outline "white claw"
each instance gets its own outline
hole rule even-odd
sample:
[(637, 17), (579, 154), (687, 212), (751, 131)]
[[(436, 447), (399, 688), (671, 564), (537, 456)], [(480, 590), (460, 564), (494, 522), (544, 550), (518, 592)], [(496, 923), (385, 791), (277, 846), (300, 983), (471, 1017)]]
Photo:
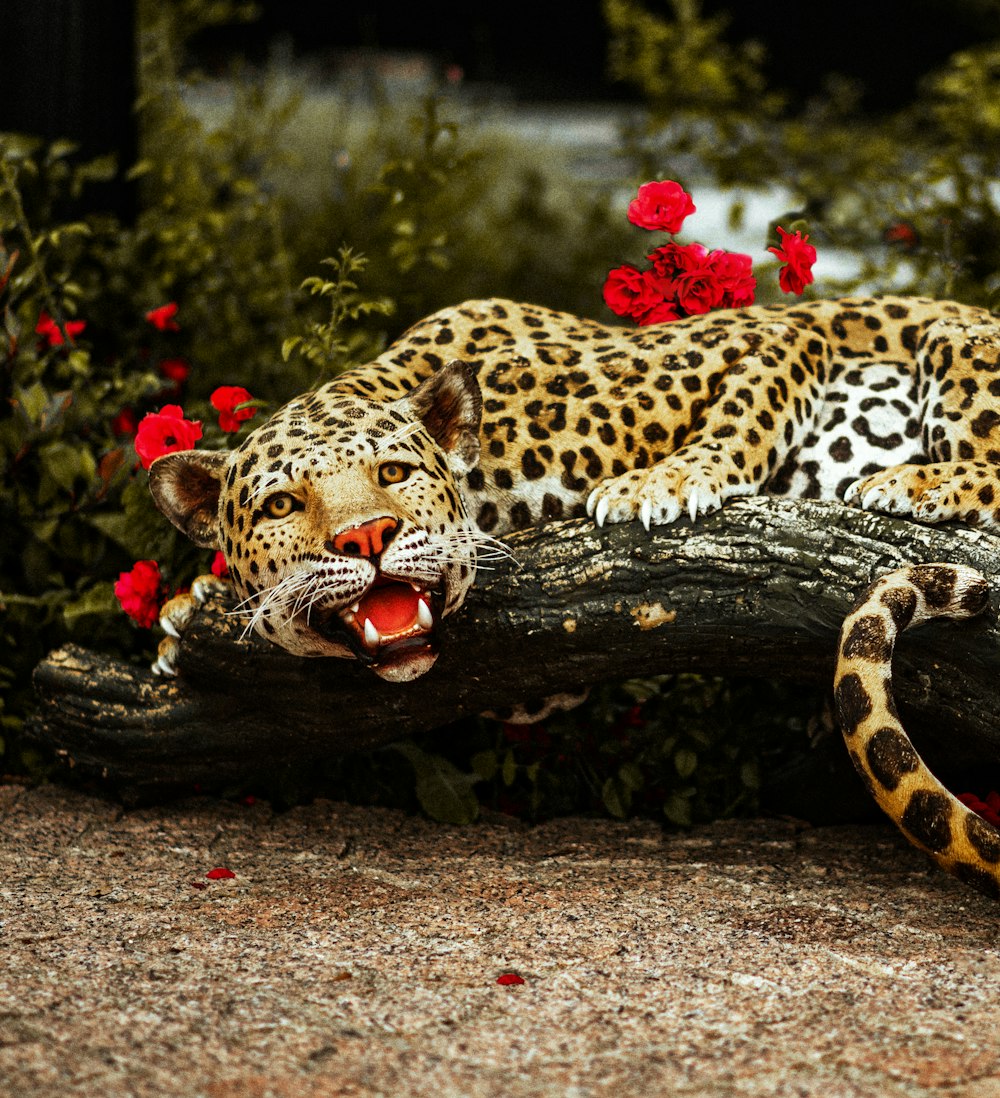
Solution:
[(871, 509), (877, 501), (878, 492), (878, 488), (872, 488), (865, 494), (860, 503), (861, 508), (865, 510)]
[(423, 598), (419, 598), (417, 610), (417, 623), (424, 629), (428, 630), (432, 628), (434, 624), (433, 615), (430, 608)]
[(594, 515), (595, 521), (598, 527), (603, 527), (605, 523), (609, 510), (609, 504), (606, 498), (602, 497), (597, 503)]
[(171, 663), (160, 656), (151, 666), (152, 672), (157, 675), (172, 678), (177, 677), (177, 670)]
[(647, 532), (650, 531), (652, 515), (652, 506), (651, 502), (648, 498), (643, 501), (640, 512), (640, 519)]
[(180, 633), (175, 626), (170, 618), (166, 615), (162, 615), (159, 619), (159, 623), (164, 632), (168, 635), (175, 638), (180, 638)]
[(698, 513), (698, 496), (697, 489), (693, 488), (692, 489), (689, 495), (688, 506), (689, 517), (692, 522), (696, 520)]
[(596, 504), (598, 492), (598, 488), (594, 488), (588, 496), (586, 502), (586, 513), (589, 518), (593, 516)]
[(364, 637), (366, 645), (370, 648), (376, 648), (381, 641), (381, 637), (377, 629), (369, 619), (366, 619), (364, 626)]

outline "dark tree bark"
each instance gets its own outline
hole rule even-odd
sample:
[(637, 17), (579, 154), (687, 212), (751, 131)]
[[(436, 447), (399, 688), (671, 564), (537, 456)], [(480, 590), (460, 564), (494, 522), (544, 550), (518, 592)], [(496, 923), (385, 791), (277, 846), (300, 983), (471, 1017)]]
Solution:
[[(995, 578), (998, 539), (972, 529), (924, 527), (831, 504), (757, 498), (740, 500), (693, 526), (685, 521), (649, 534), (637, 523), (600, 530), (583, 521), (555, 524), (509, 538), (519, 564), (483, 574), (462, 611), (442, 626), (442, 654), (432, 671), (412, 684), (387, 684), (351, 661), (298, 659), (257, 638), (240, 641), (241, 623), (210, 603), (184, 638), (179, 679), (161, 680), (146, 670), (70, 645), (40, 663), (35, 676), (40, 705), (33, 738), (87, 772), (101, 773), (122, 788), (145, 794), (181, 785), (253, 782), (290, 763), (307, 765), (335, 753), (369, 748), (467, 715), (594, 682), (670, 672), (757, 676), (829, 685), (841, 621), (853, 601), (871, 580), (905, 563), (948, 561), (968, 564)], [(896, 698), (921, 751), (983, 762), (999, 762), (1000, 637), (991, 613), (971, 623), (936, 622), (901, 639), (895, 667)]]

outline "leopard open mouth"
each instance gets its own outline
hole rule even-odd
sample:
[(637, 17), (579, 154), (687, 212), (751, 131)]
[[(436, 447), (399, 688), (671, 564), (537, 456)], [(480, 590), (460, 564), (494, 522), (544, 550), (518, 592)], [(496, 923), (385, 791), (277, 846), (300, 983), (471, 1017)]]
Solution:
[(320, 620), (313, 618), (312, 627), (331, 639), (346, 639), (355, 656), (379, 675), (392, 681), (407, 681), (424, 673), (437, 658), (436, 623), (440, 616), (442, 594), (413, 582), (380, 576), (357, 602)]

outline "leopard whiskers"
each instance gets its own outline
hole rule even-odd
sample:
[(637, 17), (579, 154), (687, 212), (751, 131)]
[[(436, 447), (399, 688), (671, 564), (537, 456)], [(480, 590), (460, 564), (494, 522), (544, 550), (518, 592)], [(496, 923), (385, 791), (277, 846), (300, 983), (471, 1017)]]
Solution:
[(246, 616), (249, 612), (249, 618), (241, 635), (241, 639), (245, 639), (266, 617), (275, 614), (283, 618), (290, 617), (296, 612), (294, 608), (302, 599), (307, 598), (320, 579), (316, 573), (303, 569), (293, 573), (266, 590), (258, 592), (241, 601), (233, 610), (227, 612), (228, 616)]

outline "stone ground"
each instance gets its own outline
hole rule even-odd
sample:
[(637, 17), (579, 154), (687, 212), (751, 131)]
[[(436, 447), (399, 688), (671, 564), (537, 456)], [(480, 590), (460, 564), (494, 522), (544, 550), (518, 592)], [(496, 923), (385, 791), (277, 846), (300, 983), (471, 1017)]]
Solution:
[[(133, 811), (56, 786), (0, 789), (0, 1095), (18, 1098), (49, 1096), (259, 1098), (315, 1098), (344, 1095), (477, 1096), (781, 1095), (1000, 1098), (1000, 907), (946, 878), (886, 827), (805, 828), (788, 821), (724, 822), (676, 836), (649, 824), (567, 819), (530, 829), (500, 816), (461, 830), (385, 811), (320, 802), (276, 815), (267, 804), (240, 805), (204, 798)], [(205, 878), (215, 866), (232, 870), (232, 879)], [(523, 984), (497, 984), (505, 973), (517, 973)]]

